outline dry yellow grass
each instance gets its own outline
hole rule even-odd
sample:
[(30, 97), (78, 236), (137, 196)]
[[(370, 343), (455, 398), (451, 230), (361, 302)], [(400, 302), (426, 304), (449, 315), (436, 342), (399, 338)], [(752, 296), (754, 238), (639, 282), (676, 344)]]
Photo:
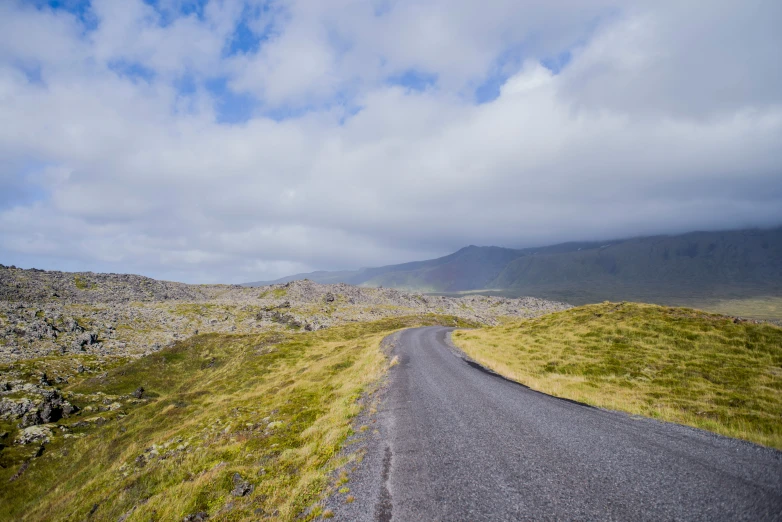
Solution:
[(688, 309), (628, 303), (617, 304), (605, 303), (585, 306), (525, 321), (504, 324), (498, 327), (454, 332), (453, 341), (475, 360), (505, 376), (543, 392), (603, 407), (685, 424), (782, 449), (782, 328), (767, 324), (735, 323), (729, 318)]
[[(103, 426), (85, 431), (73, 424), (85, 415), (68, 420), (73, 432), (84, 437), (67, 439), (57, 434), (42, 456), (34, 460), (19, 480), (9, 483), (9, 478), (19, 467), (19, 461), (0, 469), (0, 520), (127, 520), (181, 520), (188, 515), (203, 511), (213, 520), (275, 520), (310, 519), (321, 513), (317, 503), (330, 482), (329, 473), (345, 462), (337, 456), (346, 437), (351, 433), (351, 420), (362, 409), (358, 400), (383, 374), (389, 364), (378, 345), (384, 337), (398, 328), (427, 324), (454, 324), (454, 317), (424, 316), (377, 321), (300, 334), (274, 332), (262, 335), (201, 335), (154, 354), (109, 370), (105, 377), (94, 377), (71, 386), (71, 393), (126, 395), (142, 385), (152, 400), (144, 405), (122, 407), (124, 414), (113, 417)], [(247, 496), (231, 496), (235, 472), (255, 487)]]

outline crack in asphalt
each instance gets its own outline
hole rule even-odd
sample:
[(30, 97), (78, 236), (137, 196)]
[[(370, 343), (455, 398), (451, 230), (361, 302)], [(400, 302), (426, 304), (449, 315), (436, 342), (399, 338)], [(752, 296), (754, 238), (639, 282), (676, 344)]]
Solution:
[(388, 487), (388, 483), (391, 467), (392, 452), (390, 447), (386, 446), (383, 461), (383, 465), (382, 478), (383, 482), (380, 497), (375, 509), (375, 518), (377, 522), (390, 522), (392, 519), (392, 513), (393, 507), (391, 495)]

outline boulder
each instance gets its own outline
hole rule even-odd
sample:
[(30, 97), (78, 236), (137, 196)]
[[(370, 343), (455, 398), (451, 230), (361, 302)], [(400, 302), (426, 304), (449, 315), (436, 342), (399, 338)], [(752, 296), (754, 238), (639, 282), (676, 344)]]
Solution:
[(231, 493), (234, 496), (239, 497), (243, 497), (249, 494), (254, 490), (254, 486), (247, 481), (243, 479), (239, 473), (234, 473), (232, 479), (234, 487)]
[(32, 426), (23, 429), (19, 434), (15, 440), (16, 444), (23, 445), (29, 444), (33, 442), (48, 443), (52, 434), (50, 429), (46, 426)]
[(36, 408), (30, 409), (23, 414), (20, 427), (25, 428), (25, 427), (56, 422), (62, 418), (66, 418), (78, 411), (78, 408), (62, 398), (60, 392), (56, 390), (48, 390), (43, 392), (43, 400)]
[(85, 346), (88, 346), (96, 343), (98, 338), (97, 334), (93, 332), (84, 332), (76, 338), (76, 339), (73, 343), (73, 348), (76, 350), (83, 350)]
[(23, 398), (18, 400), (3, 398), (0, 401), (0, 418), (11, 419), (16, 419), (23, 416), (35, 408), (35, 403), (31, 400), (27, 398)]

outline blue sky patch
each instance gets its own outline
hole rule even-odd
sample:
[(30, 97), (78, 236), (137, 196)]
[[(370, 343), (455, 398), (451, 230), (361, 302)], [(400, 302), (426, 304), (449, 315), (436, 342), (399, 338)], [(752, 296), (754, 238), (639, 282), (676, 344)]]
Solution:
[(401, 74), (391, 76), (387, 78), (387, 83), (391, 85), (399, 85), (413, 91), (423, 91), (435, 86), (438, 78), (437, 74), (423, 72), (412, 69), (410, 69)]
[(155, 71), (140, 64), (123, 60), (116, 60), (108, 64), (109, 69), (121, 76), (128, 78), (134, 81), (143, 81), (149, 83), (155, 78)]
[(570, 50), (566, 50), (552, 57), (545, 58), (540, 61), (541, 64), (555, 74), (559, 74), (561, 70), (569, 64), (572, 59), (572, 55)]
[(238, 93), (231, 90), (227, 85), (227, 80), (223, 77), (205, 82), (206, 89), (214, 96), (217, 122), (223, 124), (238, 124), (245, 123), (253, 117), (259, 108), (260, 104), (256, 98), (248, 93)]
[(55, 11), (65, 11), (72, 14), (82, 23), (85, 33), (96, 29), (98, 25), (97, 17), (93, 13), (91, 7), (91, 2), (88, 0), (51, 0), (47, 1), (40, 1), (35, 4), (40, 9), (47, 7)]

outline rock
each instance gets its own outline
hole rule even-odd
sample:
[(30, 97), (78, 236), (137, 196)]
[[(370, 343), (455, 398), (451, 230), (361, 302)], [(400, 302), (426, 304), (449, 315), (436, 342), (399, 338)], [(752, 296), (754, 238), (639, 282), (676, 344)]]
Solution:
[(43, 372), (40, 378), (39, 383), (41, 386), (48, 386), (51, 384), (47, 375), (46, 372)]
[(93, 332), (85, 332), (76, 338), (73, 344), (73, 348), (77, 350), (83, 350), (85, 346), (89, 346), (95, 344), (98, 338), (97, 334)]
[(24, 428), (16, 438), (15, 443), (21, 445), (25, 445), (34, 442), (48, 443), (52, 434), (50, 429), (45, 426), (29, 426), (31, 427)]
[(202, 522), (206, 521), (209, 517), (208, 513), (202, 512), (196, 512), (198, 513), (191, 514), (184, 517), (183, 522)]
[(35, 408), (35, 403), (31, 400), (27, 398), (23, 398), (18, 400), (3, 398), (0, 401), (0, 418), (11, 419), (16, 419), (23, 416)]
[[(140, 356), (161, 349), (161, 339), (184, 339), (195, 333), (225, 332), (248, 333), (278, 325), (314, 331), (338, 325), (398, 316), (438, 313), (486, 324), (494, 324), (503, 316), (525, 318), (568, 308), (565, 304), (530, 298), (509, 299), (484, 296), (466, 296), (459, 298), (411, 294), (391, 289), (362, 288), (344, 284), (326, 285), (304, 280), (266, 287), (259, 298), (258, 289), (220, 285), (191, 285), (158, 281), (140, 276), (112, 274), (78, 274), (53, 271), (39, 272), (20, 270), (0, 270), (0, 316), (5, 317), (0, 327), (0, 365), (50, 355), (55, 347), (64, 353), (86, 351), (103, 356)], [(158, 307), (160, 302), (197, 306), (202, 311), (192, 319), (184, 319), (178, 306)], [(90, 291), (79, 289), (73, 284), (76, 277), (90, 283)], [(240, 321), (240, 317), (251, 311), (256, 320)], [(306, 312), (315, 309), (322, 305), (324, 314)], [(215, 304), (214, 309), (201, 306), (207, 303)], [(90, 331), (79, 325), (91, 324)], [(54, 301), (51, 297), (55, 293), (60, 297)]]
[(144, 394), (145, 390), (143, 386), (139, 386), (131, 395), (135, 398), (138, 399), (142, 399)]
[(62, 418), (67, 417), (77, 412), (78, 408), (62, 398), (60, 392), (56, 390), (47, 390), (42, 393), (43, 397), (43, 401), (34, 408), (28, 408), (22, 417), (20, 427), (25, 428), (25, 427), (56, 422)]
[(64, 321), (64, 326), (66, 331), (71, 333), (78, 332), (83, 332), (83, 328), (81, 328), (77, 322), (71, 317), (67, 317)]
[(254, 490), (254, 486), (247, 481), (243, 479), (239, 473), (234, 473), (232, 480), (235, 488), (231, 491), (231, 495), (238, 497), (243, 497), (249, 494)]

